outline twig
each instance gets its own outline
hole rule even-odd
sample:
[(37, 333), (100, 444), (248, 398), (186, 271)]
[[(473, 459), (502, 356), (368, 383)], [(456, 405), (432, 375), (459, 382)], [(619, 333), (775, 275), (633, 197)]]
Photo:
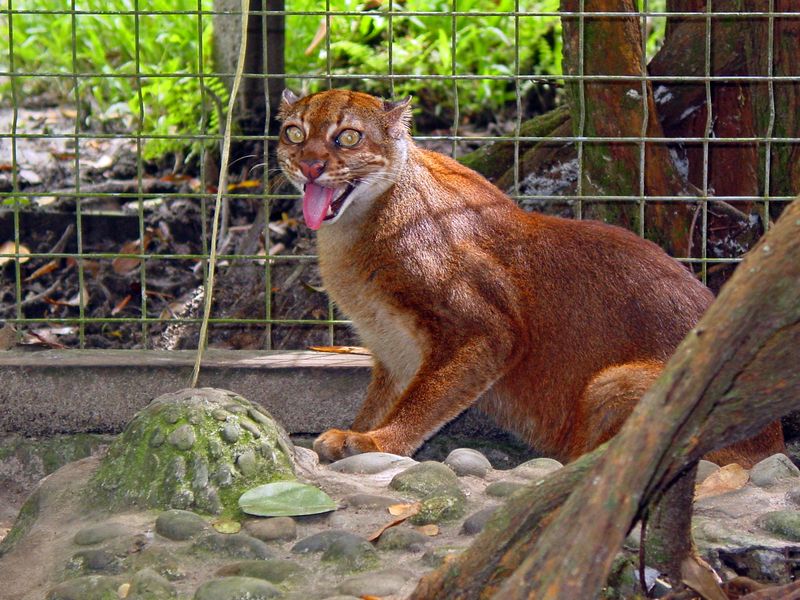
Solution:
[(69, 240), (75, 232), (75, 224), (70, 223), (64, 231), (62, 235), (55, 245), (50, 249), (49, 254), (55, 254), (63, 252)]
[(204, 295), (204, 308), (195, 363), (189, 387), (196, 387), (199, 376), (203, 353), (207, 342), (208, 332), (208, 323), (213, 302), (213, 290), (217, 251), (217, 239), (221, 214), (223, 192), (227, 189), (228, 170), (231, 139), (232, 120), (239, 88), (243, 75), (247, 43), (247, 36), (250, 4), (250, 0), (241, 0), (241, 40), (236, 69), (232, 85), (225, 122), (225, 127), (222, 144), (220, 171), (211, 236), (211, 244), (207, 277)]

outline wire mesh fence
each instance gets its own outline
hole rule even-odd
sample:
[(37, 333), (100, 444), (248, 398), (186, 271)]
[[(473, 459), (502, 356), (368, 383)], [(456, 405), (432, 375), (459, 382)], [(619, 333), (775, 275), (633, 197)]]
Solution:
[(797, 70), (798, 8), (786, 0), (757, 0), (744, 11), (732, 0), (341, 0), (251, 0), (247, 33), (240, 31), (240, 0), (8, 0), (0, 19), (3, 53), (0, 65), (0, 319), (16, 327), (23, 339), (56, 347), (192, 348), (196, 343), (225, 113), (239, 40), (247, 38), (248, 50), (233, 139), (235, 148), (221, 218), (220, 281), (212, 315), (211, 344), (237, 348), (290, 348), (355, 342), (344, 318), (326, 299), (315, 265), (313, 240), (300, 220), (296, 192), (282, 184), (274, 168), (277, 104), (284, 85), (302, 94), (332, 87), (348, 87), (388, 97), (414, 95), (416, 142), (454, 156), (493, 181), (526, 208), (577, 218), (599, 218), (625, 226), (659, 243), (716, 289), (798, 189), (800, 91)]

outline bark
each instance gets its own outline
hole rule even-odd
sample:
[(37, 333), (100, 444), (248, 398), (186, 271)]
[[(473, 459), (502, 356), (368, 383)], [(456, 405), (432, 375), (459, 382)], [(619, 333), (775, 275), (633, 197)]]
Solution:
[[(592, 137), (663, 137), (664, 133), (658, 118), (651, 85), (648, 81), (643, 87), (639, 81), (588, 81), (583, 83), (571, 79), (568, 84), (574, 133), (590, 138), (584, 145), (583, 173), (585, 194), (596, 196), (694, 196), (695, 192), (679, 174), (665, 144), (629, 142), (591, 142)], [(582, 71), (584, 75), (629, 76), (641, 77), (646, 74), (643, 60), (640, 21), (632, 15), (624, 17), (585, 17), (583, 23), (583, 60)], [(634, 230), (643, 230), (647, 237), (657, 242), (675, 256), (684, 256), (689, 246), (688, 237), (691, 228), (694, 206), (689, 202), (650, 202), (644, 212), (645, 222), (640, 224), (639, 208), (636, 203), (615, 204), (620, 219), (613, 219), (609, 213), (609, 203), (587, 206), (587, 215), (616, 221)], [(562, 21), (564, 41), (564, 69), (566, 74), (577, 75), (581, 74), (580, 21), (578, 17), (563, 17)], [(586, 0), (585, 11), (626, 11), (635, 13), (635, 0)], [(581, 4), (576, 0), (561, 0), (562, 11), (578, 11)], [(585, 132), (578, 131), (582, 114), (585, 119)], [(641, 173), (642, 151), (644, 155), (644, 174)], [(583, 104), (580, 100), (581, 85), (583, 89)]]
[(699, 324), (681, 344), (659, 380), (637, 406), (619, 434), (607, 446), (582, 457), (542, 483), (515, 497), (463, 555), (422, 579), (412, 599), (489, 598), (596, 598), (627, 532), (650, 504), (688, 472), (704, 454), (755, 434), (771, 422), (795, 408), (800, 389), (800, 285), (800, 202), (794, 202), (754, 250), (750, 252)]

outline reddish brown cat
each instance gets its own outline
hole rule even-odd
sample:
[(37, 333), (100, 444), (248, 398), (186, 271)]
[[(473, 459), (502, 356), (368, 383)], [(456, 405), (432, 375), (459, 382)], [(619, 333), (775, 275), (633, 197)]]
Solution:
[[(350, 431), (328, 430), (313, 445), (321, 456), (331, 460), (370, 450), (409, 455), (442, 426), (480, 399), (480, 407), (536, 448), (563, 460), (570, 460), (606, 441), (617, 431), (635, 403), (660, 372), (666, 361), (712, 300), (711, 292), (658, 247), (623, 229), (597, 222), (568, 220), (524, 212), (484, 178), (447, 157), (418, 148), (408, 134), (409, 99), (393, 104), (359, 92), (332, 90), (299, 99), (285, 91), (279, 117), (283, 120), (278, 149), (279, 164), (290, 181), (302, 191), (305, 222), (318, 233), (320, 264), (326, 290), (350, 318), (375, 360), (367, 397)], [(714, 455), (716, 461), (749, 464), (784, 448), (779, 424), (775, 424), (756, 437)]]

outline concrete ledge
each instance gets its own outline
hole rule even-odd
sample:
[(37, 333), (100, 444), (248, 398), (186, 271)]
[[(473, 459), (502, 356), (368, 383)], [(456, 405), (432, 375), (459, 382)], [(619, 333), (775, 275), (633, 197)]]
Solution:
[[(132, 416), (156, 396), (188, 386), (195, 359), (195, 351), (93, 350), (51, 350), (34, 352), (0, 351), (0, 436), (14, 434), (29, 437), (82, 433), (118, 433)], [(291, 434), (306, 433), (316, 434), (332, 427), (348, 428), (363, 399), (370, 378), (371, 356), (312, 352), (270, 352), (209, 349), (205, 355), (198, 385), (232, 390), (265, 407)], [(442, 430), (444, 434), (479, 439), (508, 439), (506, 435), (475, 409), (470, 409)]]
[[(195, 358), (195, 351), (52, 350), (37, 352), (0, 352), (0, 434), (14, 433), (25, 436), (44, 436), (58, 433), (119, 432), (132, 416), (156, 396), (188, 386)], [(199, 386), (229, 389), (263, 405), (292, 433), (322, 431), (327, 428), (348, 426), (363, 398), (370, 375), (371, 358), (367, 356), (334, 354), (302, 351), (275, 353), (208, 349), (199, 380)]]

